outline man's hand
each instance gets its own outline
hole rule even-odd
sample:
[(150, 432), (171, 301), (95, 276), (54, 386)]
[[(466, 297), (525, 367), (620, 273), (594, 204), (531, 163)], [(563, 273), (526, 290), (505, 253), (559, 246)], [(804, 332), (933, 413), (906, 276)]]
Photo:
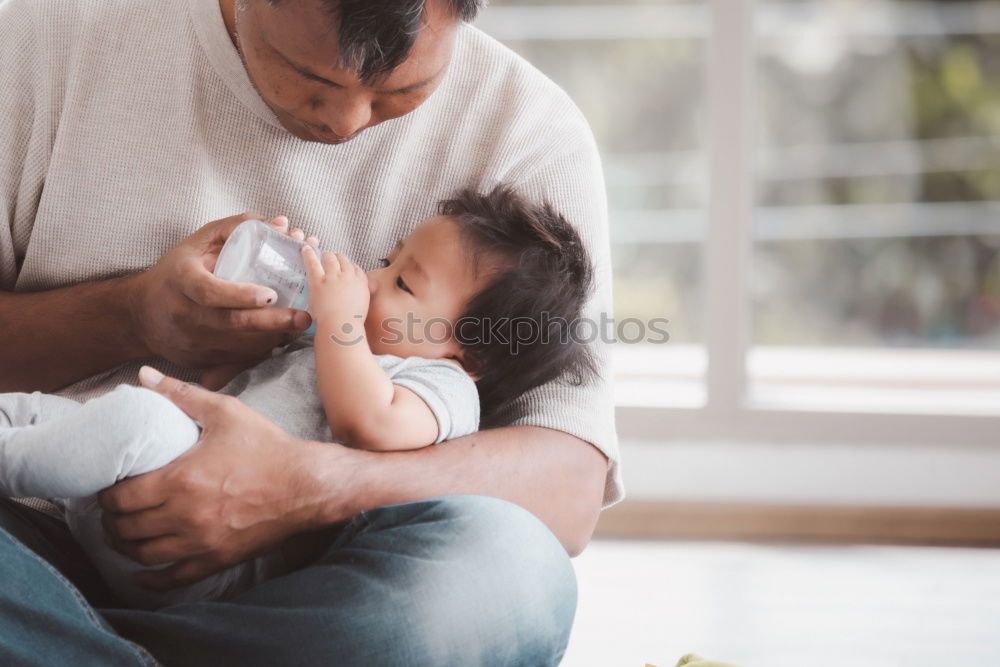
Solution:
[(160, 374), (146, 366), (139, 375), (146, 386), (168, 397), (203, 427), (197, 446), (164, 468), (121, 482), (99, 494), (107, 536), (113, 548), (145, 565), (156, 566), (174, 562), (170, 568), (138, 574), (137, 583), (160, 591), (185, 585), (272, 549), (295, 533), (325, 525), (314, 516), (314, 501), (303, 470), (316, 460), (315, 450), (320, 448), (325, 459), (343, 454), (336, 467), (343, 476), (342, 492), (350, 493), (351, 459), (358, 454), (339, 445), (314, 443), (298, 440), (237, 399), (213, 393), (168, 377), (156, 382)]
[(243, 363), (224, 364), (207, 368), (202, 372), (198, 381), (205, 388), (212, 391), (218, 391), (224, 387), (238, 375), (242, 372), (256, 365), (257, 362), (245, 362)]
[[(150, 269), (136, 276), (130, 302), (135, 332), (151, 356), (161, 356), (180, 366), (198, 368), (213, 365), (243, 362), (262, 359), (290, 333), (307, 329), (311, 320), (306, 312), (268, 306), (277, 297), (271, 289), (247, 283), (237, 283), (219, 279), (211, 274), (223, 245), (235, 227), (245, 220), (262, 218), (254, 213), (244, 213), (207, 224), (166, 254)], [(284, 232), (289, 221), (281, 216), (270, 223)], [(300, 239), (304, 236), (300, 230), (293, 230), (290, 234)]]

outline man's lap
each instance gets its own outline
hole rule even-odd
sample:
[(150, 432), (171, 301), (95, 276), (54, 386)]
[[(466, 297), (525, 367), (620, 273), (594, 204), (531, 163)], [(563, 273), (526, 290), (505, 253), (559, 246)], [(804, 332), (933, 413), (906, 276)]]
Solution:
[(6, 499), (0, 499), (0, 639), (0, 664), (21, 666), (66, 664), (81, 665), (155, 665), (155, 661), (144, 649), (118, 636), (65, 575), (76, 574), (86, 579), (86, 560), (81, 568), (72, 562), (73, 545), (65, 542), (54, 524), (57, 520)]
[(118, 602), (89, 561), (85, 553), (71, 535), (65, 523), (53, 517), (6, 498), (0, 498), (0, 528), (43, 558), (73, 584), (84, 596), (89, 604), (95, 607), (116, 606)]
[(575, 582), (570, 561), (554, 536), (526, 510), (497, 499), (472, 496), (454, 496), (373, 509), (317, 538), (328, 539), (328, 547), (316, 549), (317, 559), (301, 569), (265, 583), (226, 602), (179, 605), (152, 613), (103, 607), (101, 614), (120, 634), (145, 647), (164, 662), (264, 664), (331, 662), (342, 664), (554, 664), (562, 656), (575, 608)]

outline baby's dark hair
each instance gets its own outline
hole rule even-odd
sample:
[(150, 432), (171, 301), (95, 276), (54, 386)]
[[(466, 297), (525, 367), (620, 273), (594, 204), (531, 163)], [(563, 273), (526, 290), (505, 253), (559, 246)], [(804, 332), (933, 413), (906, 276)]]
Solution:
[(491, 271), (487, 287), (471, 298), (455, 328), (455, 336), (463, 348), (467, 369), (476, 374), (481, 406), (482, 427), (497, 426), (502, 411), (521, 394), (561, 377), (573, 384), (584, 384), (598, 373), (592, 350), (573, 334), (593, 287), (593, 267), (579, 236), (571, 224), (547, 203), (533, 205), (503, 184), (485, 195), (467, 188), (439, 204), (439, 213), (454, 218), (459, 224), (461, 237), (477, 269)]

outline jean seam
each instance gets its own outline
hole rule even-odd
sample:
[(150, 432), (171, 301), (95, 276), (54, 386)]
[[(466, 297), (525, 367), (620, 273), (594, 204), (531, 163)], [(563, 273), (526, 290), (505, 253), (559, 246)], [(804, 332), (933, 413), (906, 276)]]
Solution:
[(366, 532), (372, 525), (367, 515), (366, 511), (361, 511), (348, 521), (333, 540), (327, 547), (327, 549), (338, 547), (342, 547)]
[(143, 647), (112, 632), (102, 625), (100, 618), (73, 583), (66, 578), (61, 572), (45, 559), (11, 536), (11, 539), (15, 546), (40, 563), (66, 585), (78, 603), (88, 619), (98, 631), (125, 643), (128, 647), (143, 664), (159, 667), (160, 663)]

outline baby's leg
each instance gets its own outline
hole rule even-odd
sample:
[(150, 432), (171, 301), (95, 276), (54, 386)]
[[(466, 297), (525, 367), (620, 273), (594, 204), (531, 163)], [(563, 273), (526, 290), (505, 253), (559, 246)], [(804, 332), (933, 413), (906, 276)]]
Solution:
[(150, 390), (121, 384), (114, 391), (84, 404), (45, 394), (0, 394), (0, 493), (70, 498), (65, 504), (67, 522), (71, 531), (114, 592), (126, 603), (136, 607), (155, 608), (171, 604), (223, 598), (286, 571), (278, 552), (233, 567), (185, 588), (159, 593), (140, 588), (131, 581), (134, 573), (147, 568), (110, 549), (104, 542), (100, 508), (95, 493), (127, 477), (143, 474), (167, 465), (195, 444), (199, 434), (198, 425), (167, 399)]
[(105, 542), (101, 518), (102, 512), (95, 495), (86, 498), (70, 499), (66, 504), (66, 519), (71, 532), (114, 593), (127, 605), (134, 608), (155, 609), (176, 604), (225, 599), (250, 588), (256, 584), (286, 573), (288, 569), (280, 549), (255, 559), (238, 564), (190, 585), (167, 591), (153, 591), (145, 589), (134, 583), (133, 577), (137, 572), (164, 567), (171, 565), (151, 567), (140, 564), (108, 547)]
[(148, 389), (120, 385), (114, 391), (82, 404), (61, 397), (41, 394), (0, 394), (0, 494), (11, 496), (80, 497), (92, 495), (126, 477), (142, 474), (166, 465), (193, 446), (198, 438), (198, 425), (166, 398)]

